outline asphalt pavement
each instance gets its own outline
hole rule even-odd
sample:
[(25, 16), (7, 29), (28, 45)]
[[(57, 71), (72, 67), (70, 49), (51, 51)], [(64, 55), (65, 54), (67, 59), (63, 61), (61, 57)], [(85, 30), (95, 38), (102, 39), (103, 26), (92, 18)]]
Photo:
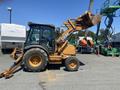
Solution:
[[(80, 66), (79, 71), (75, 72), (68, 72), (64, 70), (64, 67), (59, 68), (61, 69), (55, 68), (45, 70), (47, 71), (41, 72), (25, 72), (22, 70), (21, 70), (14, 74), (14, 76), (9, 79), (3, 79), (5, 78), (0, 79), (0, 90), (120, 90), (120, 57), (111, 57), (99, 56), (92, 54), (78, 54), (77, 57), (81, 62), (85, 64), (85, 65)], [(14, 61), (8, 54), (4, 55), (0, 53), (0, 72), (1, 72), (6, 69), (11, 65), (12, 65)]]

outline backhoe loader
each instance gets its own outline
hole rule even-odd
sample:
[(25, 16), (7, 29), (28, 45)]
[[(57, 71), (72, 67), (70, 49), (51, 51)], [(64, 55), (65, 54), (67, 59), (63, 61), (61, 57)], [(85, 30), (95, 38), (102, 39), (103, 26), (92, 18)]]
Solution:
[(49, 63), (50, 64), (64, 64), (66, 68), (66, 70), (71, 71), (77, 71), (79, 67), (80, 64), (78, 59), (74, 56), (76, 56), (76, 50), (75, 46), (70, 44), (68, 41), (70, 38), (72, 34), (72, 33), (77, 32), (81, 30), (83, 30), (93, 26), (101, 22), (101, 16), (99, 15), (93, 15), (91, 12), (91, 7), (93, 4), (93, 0), (90, 0), (88, 11), (86, 12), (82, 15), (75, 19), (70, 19), (65, 22), (64, 23), (64, 24), (67, 28), (67, 30), (63, 32), (63, 34), (56, 40), (55, 26), (51, 25), (43, 24), (29, 23), (29, 25), (30, 29), (23, 49), (18, 49), (16, 48), (11, 55), (15, 60), (15, 63), (7, 70), (1, 73), (0, 75), (1, 79), (3, 77), (7, 78), (11, 77), (18, 68), (18, 67), (22, 66), (25, 70), (36, 72), (37, 71), (43, 71)]
[(29, 23), (30, 30), (29, 31), (26, 41), (22, 50), (15, 49), (11, 56), (15, 59), (16, 59), (15, 63), (7, 70), (0, 74), (1, 79), (3, 77), (7, 78), (11, 77), (18, 67), (22, 66), (25, 70), (36, 72), (37, 71), (41, 71), (45, 69), (48, 63), (51, 64), (60, 64), (64, 63), (66, 70), (71, 71), (77, 71), (79, 67), (79, 60), (75, 57), (76, 55), (76, 50), (75, 46), (68, 43), (68, 40), (73, 32), (76, 32), (81, 30), (86, 29), (99, 23), (100, 21), (100, 16), (98, 15), (94, 15), (89, 11), (84, 14), (80, 16), (76, 19), (69, 19), (68, 21), (64, 22), (64, 25), (68, 28), (56, 41), (55, 32), (55, 26), (51, 25), (43, 24)]

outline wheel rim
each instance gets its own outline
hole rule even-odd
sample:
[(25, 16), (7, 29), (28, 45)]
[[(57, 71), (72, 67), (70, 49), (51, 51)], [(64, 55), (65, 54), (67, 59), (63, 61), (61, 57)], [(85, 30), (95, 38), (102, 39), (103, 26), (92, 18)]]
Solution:
[(32, 56), (31, 58), (30, 56), (29, 63), (32, 67), (36, 67), (40, 66), (42, 62), (42, 58), (39, 56)]
[(73, 61), (70, 62), (69, 65), (70, 68), (75, 69), (77, 66), (77, 62), (73, 60)]

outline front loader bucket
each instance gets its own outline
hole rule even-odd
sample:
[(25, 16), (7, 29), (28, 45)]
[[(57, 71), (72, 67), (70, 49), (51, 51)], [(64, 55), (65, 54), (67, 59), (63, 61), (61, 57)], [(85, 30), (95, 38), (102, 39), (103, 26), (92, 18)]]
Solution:
[(97, 24), (101, 21), (101, 16), (99, 15), (94, 15), (90, 12), (86, 12), (85, 14), (79, 17), (75, 20), (75, 25), (79, 30), (79, 28), (83, 30), (84, 29), (86, 29), (93, 26)]

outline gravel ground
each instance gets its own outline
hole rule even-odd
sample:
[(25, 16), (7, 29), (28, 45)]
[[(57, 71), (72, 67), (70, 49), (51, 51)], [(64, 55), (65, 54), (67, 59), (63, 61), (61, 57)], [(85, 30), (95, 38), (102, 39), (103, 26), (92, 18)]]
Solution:
[[(64, 67), (61, 67), (60, 70), (56, 69), (47, 70), (43, 72), (36, 73), (32, 72), (25, 72), (22, 70), (16, 73), (15, 73), (13, 77), (9, 79), (3, 79), (5, 78), (0, 79), (0, 90), (120, 90), (120, 58), (118, 57), (109, 57), (99, 56), (87, 54), (86, 56), (86, 54), (80, 55), (82, 54), (78, 54), (77, 57), (81, 62), (85, 64), (85, 65), (80, 66), (79, 71), (75, 72), (68, 72), (64, 70)], [(0, 54), (0, 72), (9, 67), (14, 61), (13, 59), (8, 56), (10, 55), (4, 55)]]

